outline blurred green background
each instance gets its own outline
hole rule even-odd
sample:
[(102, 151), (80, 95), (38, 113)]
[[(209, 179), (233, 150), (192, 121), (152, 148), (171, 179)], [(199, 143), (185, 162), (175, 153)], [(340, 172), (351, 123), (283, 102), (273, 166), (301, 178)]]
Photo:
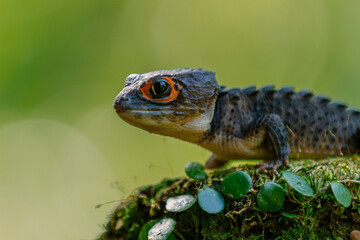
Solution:
[(184, 175), (183, 170), (185, 163), (192, 161), (204, 162), (210, 154), (196, 146), (173, 139), (151, 134), (131, 126), (120, 120), (111, 106), (113, 99), (122, 88), (127, 74), (182, 67), (199, 67), (217, 72), (218, 82), (229, 87), (274, 84), (278, 86), (294, 85), (298, 89), (308, 89), (340, 99), (353, 106), (360, 106), (360, 1), (318, 0), (260, 0), (256, 1), (182, 0), (115, 0), (34, 0), (30, 1), (0, 0), (0, 7), (0, 184), (1, 199), (0, 210), (0, 239), (92, 239), (103, 230), (100, 226), (117, 203), (110, 204), (98, 209), (93, 208), (96, 204), (125, 197), (137, 186), (154, 183), (165, 177), (174, 177)]

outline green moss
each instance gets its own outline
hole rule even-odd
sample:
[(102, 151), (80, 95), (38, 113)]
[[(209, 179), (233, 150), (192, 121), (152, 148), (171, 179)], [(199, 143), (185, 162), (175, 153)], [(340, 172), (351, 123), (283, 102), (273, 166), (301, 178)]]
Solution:
[[(308, 182), (315, 193), (314, 198), (303, 196), (290, 187), (284, 179), (259, 173), (255, 170), (254, 166), (241, 166), (237, 168), (223, 169), (207, 172), (207, 178), (200, 181), (188, 178), (176, 179), (167, 179), (156, 185), (143, 188), (123, 202), (112, 214), (103, 234), (98, 239), (103, 240), (136, 239), (142, 226), (148, 221), (165, 217), (175, 218), (177, 225), (174, 234), (178, 240), (185, 239), (298, 239), (348, 239), (351, 231), (355, 229), (360, 229), (359, 199), (360, 193), (360, 184), (348, 180), (359, 180), (360, 160), (347, 158), (322, 161), (295, 161), (291, 163), (291, 168), (287, 170), (301, 175)], [(226, 206), (223, 212), (216, 214), (209, 214), (201, 210), (197, 204), (185, 212), (177, 213), (165, 212), (165, 205), (166, 199), (180, 194), (191, 194), (195, 196), (200, 186), (209, 186), (220, 191), (223, 178), (229, 174), (239, 170), (246, 171), (252, 178), (253, 186), (251, 191), (239, 200), (225, 198)], [(274, 181), (283, 187), (286, 192), (284, 206), (280, 211), (274, 212), (263, 211), (256, 207), (256, 198), (261, 186), (268, 181)], [(339, 205), (332, 194), (329, 184), (335, 180), (342, 180), (344, 185), (349, 189), (353, 197), (349, 209)]]

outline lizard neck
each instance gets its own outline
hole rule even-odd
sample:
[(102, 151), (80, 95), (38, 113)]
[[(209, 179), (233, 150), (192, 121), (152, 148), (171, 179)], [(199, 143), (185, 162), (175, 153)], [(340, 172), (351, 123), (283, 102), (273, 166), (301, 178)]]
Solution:
[(213, 151), (214, 146), (216, 148), (218, 144), (218, 141), (214, 141), (217, 136), (217, 140), (221, 139), (223, 138), (221, 122), (222, 118), (224, 114), (224, 109), (221, 109), (224, 107), (226, 99), (225, 99), (224, 95), (220, 92), (214, 104), (211, 121), (206, 129), (197, 140), (196, 144), (200, 145), (200, 146), (210, 150), (211, 151)]
[(208, 132), (211, 128), (212, 124), (214, 120), (214, 116), (216, 113), (217, 102), (216, 100), (209, 104), (209, 108), (199, 117), (193, 118), (195, 119), (188, 120), (185, 122), (181, 122), (178, 127), (179, 128), (173, 129), (171, 129), (175, 131), (169, 131), (166, 135), (197, 144), (198, 144), (206, 132)]

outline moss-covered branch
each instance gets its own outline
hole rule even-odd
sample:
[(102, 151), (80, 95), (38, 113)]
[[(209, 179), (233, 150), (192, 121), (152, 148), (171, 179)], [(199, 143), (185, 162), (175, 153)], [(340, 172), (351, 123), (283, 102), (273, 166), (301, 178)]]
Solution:
[[(355, 229), (360, 230), (360, 171), (360, 159), (336, 159), (323, 161), (293, 161), (289, 170), (302, 176), (310, 185), (315, 193), (313, 197), (305, 197), (291, 188), (283, 178), (270, 177), (255, 170), (254, 166), (241, 166), (237, 168), (225, 169), (208, 172), (205, 180), (195, 180), (187, 177), (179, 179), (167, 179), (156, 185), (145, 187), (139, 190), (134, 195), (130, 196), (119, 205), (111, 215), (109, 221), (105, 227), (105, 231), (98, 239), (103, 240), (137, 239), (141, 227), (149, 221), (155, 219), (159, 220), (164, 217), (170, 217), (176, 220), (177, 224), (174, 234), (177, 239), (311, 239), (349, 239), (350, 232)], [(225, 197), (226, 205), (225, 210), (218, 214), (209, 214), (205, 212), (196, 204), (188, 210), (180, 213), (173, 213), (165, 211), (165, 203), (168, 198), (182, 194), (191, 194), (196, 196), (198, 190), (207, 185), (219, 190), (224, 177), (237, 170), (243, 170), (249, 173), (252, 178), (253, 186), (249, 193), (239, 200), (230, 199)], [(256, 198), (260, 188), (264, 182), (274, 181), (283, 187), (286, 191), (284, 207), (276, 212), (263, 211), (258, 208)], [(350, 207), (346, 208), (338, 204), (331, 192), (329, 183), (335, 180), (341, 182), (351, 191), (352, 199)]]

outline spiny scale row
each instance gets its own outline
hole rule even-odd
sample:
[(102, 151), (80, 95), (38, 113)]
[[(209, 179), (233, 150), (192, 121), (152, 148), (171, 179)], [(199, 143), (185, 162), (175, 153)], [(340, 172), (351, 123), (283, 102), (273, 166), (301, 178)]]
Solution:
[[(291, 100), (294, 95), (296, 95), (303, 99), (308, 101), (311, 100), (322, 105), (327, 105), (332, 108), (336, 108), (341, 111), (347, 110), (348, 106), (341, 103), (335, 102), (331, 103), (331, 101), (329, 98), (322, 96), (316, 96), (315, 98), (312, 92), (304, 90), (297, 92), (294, 91), (294, 87), (286, 87), (276, 90), (274, 85), (269, 85), (258, 89), (257, 90), (256, 86), (252, 86), (245, 88), (241, 89), (248, 97), (252, 98), (256, 98), (260, 94), (264, 95), (269, 98), (273, 98), (276, 95), (277, 98), (283, 98)], [(348, 109), (346, 113), (358, 116), (360, 116), (360, 112), (356, 110), (352, 109)]]

